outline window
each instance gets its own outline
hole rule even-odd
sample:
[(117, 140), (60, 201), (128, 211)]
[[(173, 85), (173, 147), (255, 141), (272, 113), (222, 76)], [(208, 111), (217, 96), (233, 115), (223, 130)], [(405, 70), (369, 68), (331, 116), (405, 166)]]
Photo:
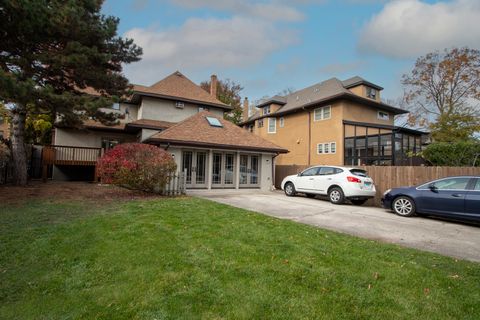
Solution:
[(116, 110), (120, 110), (120, 104), (118, 103), (113, 103), (112, 105), (112, 109)]
[(318, 144), (317, 145), (317, 154), (322, 154), (323, 152), (323, 145), (324, 144), (320, 143)]
[(207, 120), (210, 125), (210, 126), (215, 127), (223, 127), (223, 126), (220, 121), (216, 118), (212, 117), (206, 117)]
[(330, 142), (328, 143), (321, 143), (317, 144), (317, 154), (327, 154), (331, 153), (332, 154), (336, 153), (336, 142)]
[(369, 87), (366, 87), (366, 94), (368, 98), (375, 99), (377, 98), (377, 90), (373, 88)]
[(280, 127), (284, 127), (284, 117), (281, 117), (279, 121), (279, 125)]
[(258, 128), (262, 128), (263, 126), (263, 119), (259, 119), (261, 120), (258, 120)]
[(268, 118), (268, 133), (276, 133), (276, 118)]
[(267, 106), (263, 107), (263, 115), (271, 114), (270, 113), (270, 106)]
[(331, 117), (331, 106), (325, 106), (327, 107), (323, 107), (314, 109), (314, 121), (324, 120), (332, 118)]
[(377, 116), (378, 119), (383, 120), (389, 120), (389, 113), (381, 111), (378, 111)]
[(331, 142), (330, 145), (330, 152), (332, 153), (336, 153), (336, 142)]
[(320, 172), (319, 170), (319, 175), (332, 175), (340, 172), (337, 172), (336, 168), (328, 167), (321, 167)]
[(121, 143), (118, 139), (108, 138), (102, 138), (102, 143), (101, 147), (105, 150), (108, 150), (113, 148), (117, 145)]
[(318, 174), (319, 168), (320, 167), (315, 167), (307, 169), (300, 174), (302, 176), (314, 176)]
[(175, 103), (175, 107), (178, 108), (183, 109), (184, 107), (184, 102), (178, 101)]
[(439, 190), (465, 190), (470, 178), (450, 178), (448, 179), (444, 179), (433, 183), (433, 186)]
[(199, 106), (198, 108), (198, 112), (207, 111), (209, 111), (209, 108), (205, 106)]
[(480, 191), (480, 179), (477, 179), (476, 184), (474, 187), (474, 190), (479, 191)]

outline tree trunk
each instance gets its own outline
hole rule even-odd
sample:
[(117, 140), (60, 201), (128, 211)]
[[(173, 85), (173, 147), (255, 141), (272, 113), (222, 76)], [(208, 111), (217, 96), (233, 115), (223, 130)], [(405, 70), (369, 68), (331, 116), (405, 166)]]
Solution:
[(14, 181), (16, 185), (25, 186), (27, 183), (27, 159), (24, 138), (25, 131), (26, 113), (24, 106), (18, 105), (12, 110), (12, 131), (11, 142), (12, 154), (14, 169)]

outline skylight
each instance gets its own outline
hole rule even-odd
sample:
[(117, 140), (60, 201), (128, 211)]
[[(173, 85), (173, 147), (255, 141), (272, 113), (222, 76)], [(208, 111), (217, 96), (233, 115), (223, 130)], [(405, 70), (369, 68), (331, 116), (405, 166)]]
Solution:
[(223, 126), (220, 121), (216, 118), (212, 117), (208, 117), (208, 115), (206, 118), (210, 125), (210, 126), (217, 127), (223, 127)]

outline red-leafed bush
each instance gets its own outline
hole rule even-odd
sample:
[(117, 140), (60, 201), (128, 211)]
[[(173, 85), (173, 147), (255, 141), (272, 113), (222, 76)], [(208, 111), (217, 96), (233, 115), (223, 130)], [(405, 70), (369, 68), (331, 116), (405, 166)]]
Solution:
[(164, 150), (155, 146), (137, 143), (127, 143), (118, 145), (106, 152), (98, 161), (98, 173), (102, 182), (125, 186), (129, 188), (153, 192), (159, 192), (169, 182), (169, 178), (176, 169), (176, 164), (171, 155)]

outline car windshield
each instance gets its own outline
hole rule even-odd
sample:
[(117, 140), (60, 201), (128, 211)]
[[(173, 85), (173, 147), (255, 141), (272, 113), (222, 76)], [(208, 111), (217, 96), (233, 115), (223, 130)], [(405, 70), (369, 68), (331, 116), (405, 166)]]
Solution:
[(368, 177), (368, 175), (367, 171), (360, 169), (351, 169), (350, 172), (354, 175), (362, 177)]

